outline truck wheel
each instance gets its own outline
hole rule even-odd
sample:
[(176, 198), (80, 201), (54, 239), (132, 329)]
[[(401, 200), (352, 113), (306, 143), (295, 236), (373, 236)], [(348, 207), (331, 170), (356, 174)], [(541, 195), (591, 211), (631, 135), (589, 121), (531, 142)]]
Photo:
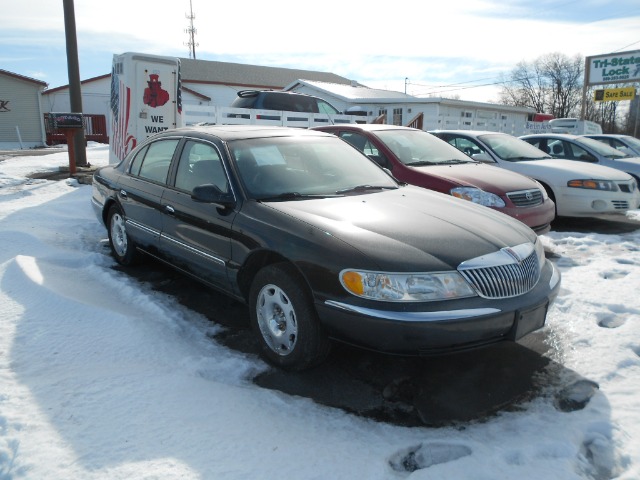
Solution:
[(286, 370), (299, 371), (315, 366), (325, 359), (330, 351), (330, 341), (319, 320), (309, 292), (305, 288), (296, 271), (291, 266), (282, 263), (268, 266), (258, 272), (251, 286), (249, 299), (251, 326), (260, 344), (263, 355), (271, 363)]
[(126, 230), (126, 224), (124, 216), (120, 208), (116, 205), (112, 205), (109, 210), (108, 217), (108, 230), (109, 242), (112, 253), (118, 263), (125, 266), (133, 265), (138, 260), (138, 254), (134, 243), (130, 238)]

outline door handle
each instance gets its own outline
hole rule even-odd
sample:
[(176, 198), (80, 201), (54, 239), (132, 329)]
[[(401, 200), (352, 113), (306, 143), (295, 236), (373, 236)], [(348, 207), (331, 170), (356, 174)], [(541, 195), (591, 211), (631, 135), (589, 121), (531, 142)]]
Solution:
[(170, 215), (174, 215), (175, 213), (175, 209), (170, 205), (166, 205), (165, 208), (165, 212)]
[(126, 198), (127, 198), (127, 192), (125, 190), (121, 189), (119, 193), (121, 197)]

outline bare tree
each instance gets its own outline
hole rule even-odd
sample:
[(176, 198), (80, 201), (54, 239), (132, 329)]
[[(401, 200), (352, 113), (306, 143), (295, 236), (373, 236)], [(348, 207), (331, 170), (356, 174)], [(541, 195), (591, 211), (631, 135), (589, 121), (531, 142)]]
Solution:
[(526, 62), (520, 62), (503, 83), (500, 95), (501, 101), (509, 105), (533, 107), (537, 112), (550, 113), (557, 117), (577, 116), (581, 102), (583, 79), (584, 59), (578, 55), (572, 58), (560, 53), (552, 53), (540, 57), (530, 63)]
[(578, 55), (570, 58), (563, 54), (559, 53), (554, 53), (541, 57), (543, 76), (548, 79), (549, 84), (551, 88), (551, 113), (556, 117), (561, 118), (575, 116), (581, 105), (583, 81), (584, 75), (584, 59)]
[(530, 64), (521, 61), (511, 73), (508, 80), (503, 82), (502, 90), (500, 94), (501, 102), (509, 105), (531, 107), (538, 112), (544, 112), (546, 108), (546, 92), (547, 94), (546, 80), (541, 73), (539, 62), (534, 62)]

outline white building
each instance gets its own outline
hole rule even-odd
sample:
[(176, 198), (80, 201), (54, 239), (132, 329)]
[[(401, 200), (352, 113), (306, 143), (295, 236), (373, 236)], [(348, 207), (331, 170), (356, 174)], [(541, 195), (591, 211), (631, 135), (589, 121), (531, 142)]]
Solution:
[(528, 117), (536, 111), (532, 108), (441, 98), (420, 98), (397, 92), (369, 88), (356, 83), (346, 85), (304, 80), (299, 80), (286, 86), (285, 90), (314, 95), (325, 99), (341, 110), (358, 107), (369, 116), (387, 115), (385, 123), (399, 125), (407, 125), (419, 115), (423, 115), (423, 130), (446, 129), (488, 130), (504, 132), (514, 135), (524, 135)]
[[(528, 117), (535, 111), (528, 108), (441, 98), (419, 98), (399, 92), (369, 88), (357, 82), (332, 73), (303, 70), (181, 58), (182, 102), (185, 124), (201, 121), (203, 109), (229, 106), (241, 89), (280, 89), (310, 94), (323, 98), (344, 112), (354, 109), (363, 111), (367, 122), (385, 113), (385, 123), (407, 125), (421, 113), (423, 130), (443, 128), (477, 129), (500, 131), (516, 135), (524, 135)], [(81, 81), (83, 109), (84, 115), (105, 115), (107, 135), (110, 135), (110, 110), (111, 74)], [(42, 112), (60, 112), (69, 111), (69, 90), (68, 85), (44, 91), (42, 97)]]

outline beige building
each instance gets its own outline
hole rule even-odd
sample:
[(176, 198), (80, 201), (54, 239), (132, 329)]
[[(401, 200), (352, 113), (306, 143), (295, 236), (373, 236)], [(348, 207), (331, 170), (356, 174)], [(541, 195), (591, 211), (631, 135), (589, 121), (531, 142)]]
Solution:
[(24, 149), (44, 146), (46, 135), (40, 99), (42, 93), (47, 86), (45, 82), (0, 69), (0, 149)]

